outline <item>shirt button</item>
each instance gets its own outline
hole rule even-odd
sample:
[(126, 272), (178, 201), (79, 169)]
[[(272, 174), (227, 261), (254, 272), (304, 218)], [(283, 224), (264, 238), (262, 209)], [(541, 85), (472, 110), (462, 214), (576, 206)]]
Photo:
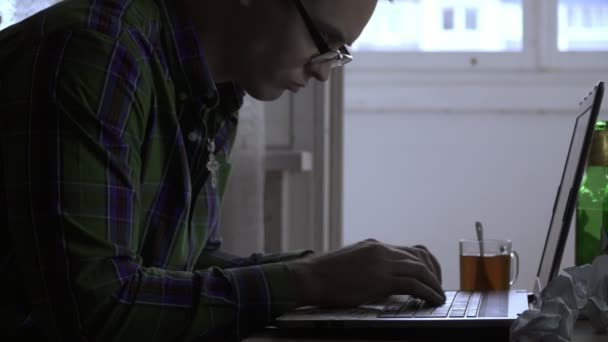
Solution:
[(195, 131), (193, 131), (189, 133), (187, 137), (190, 142), (197, 142), (201, 138), (199, 134)]

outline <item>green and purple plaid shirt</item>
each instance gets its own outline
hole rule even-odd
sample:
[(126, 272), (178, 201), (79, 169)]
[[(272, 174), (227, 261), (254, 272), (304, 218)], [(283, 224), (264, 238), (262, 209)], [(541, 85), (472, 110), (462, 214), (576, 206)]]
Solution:
[[(0, 335), (28, 335), (35, 331), (59, 341), (134, 341), (237, 340), (273, 321), (276, 316), (295, 307), (295, 290), (285, 262), (305, 255), (311, 251), (266, 255), (256, 254), (244, 259), (220, 252), (219, 208), (230, 170), (228, 156), (237, 130), (238, 113), (244, 94), (234, 83), (214, 84), (192, 24), (177, 0), (67, 0), (0, 32), (0, 205), (2, 221), (0, 259), (2, 299), (0, 306)], [(214, 139), (220, 168), (217, 189), (211, 186), (207, 168), (207, 138)]]

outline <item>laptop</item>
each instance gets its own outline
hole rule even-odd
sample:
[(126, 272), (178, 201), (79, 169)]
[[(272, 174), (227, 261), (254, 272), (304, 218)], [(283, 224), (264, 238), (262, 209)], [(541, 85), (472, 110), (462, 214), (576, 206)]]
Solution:
[(330, 336), (363, 338), (368, 335), (374, 338), (393, 336), (399, 337), (432, 336), (432, 332), (441, 332), (444, 338), (449, 331), (465, 331), (470, 335), (472, 327), (478, 336), (484, 331), (501, 336), (508, 336), (508, 330), (511, 325), (524, 310), (541, 308), (540, 294), (546, 285), (558, 275), (580, 185), (582, 180), (592, 136), (600, 108), (604, 90), (604, 83), (600, 81), (596, 84), (588, 95), (580, 102), (562, 175), (555, 199), (550, 222), (532, 293), (522, 289), (512, 289), (505, 291), (483, 292), (467, 292), (456, 290), (446, 291), (447, 302), (440, 306), (430, 306), (420, 299), (407, 295), (393, 295), (379, 302), (370, 303), (347, 309), (328, 309), (309, 306), (298, 308), (277, 318), (275, 328), (284, 333), (303, 332), (314, 333), (316, 337), (325, 332)]

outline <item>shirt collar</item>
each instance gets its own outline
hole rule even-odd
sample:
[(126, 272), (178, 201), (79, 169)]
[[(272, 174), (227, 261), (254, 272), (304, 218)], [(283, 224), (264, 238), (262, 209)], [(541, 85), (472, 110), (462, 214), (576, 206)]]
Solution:
[(214, 81), (195, 27), (191, 17), (187, 13), (182, 0), (158, 0), (163, 18), (163, 29), (161, 33), (161, 40), (168, 62), (168, 66), (176, 85), (176, 92), (183, 93), (191, 101), (199, 105), (201, 109), (205, 107), (214, 107), (220, 104), (220, 95), (223, 109), (229, 111), (235, 111), (242, 105), (244, 92), (240, 86), (233, 82), (228, 82), (216, 85)]

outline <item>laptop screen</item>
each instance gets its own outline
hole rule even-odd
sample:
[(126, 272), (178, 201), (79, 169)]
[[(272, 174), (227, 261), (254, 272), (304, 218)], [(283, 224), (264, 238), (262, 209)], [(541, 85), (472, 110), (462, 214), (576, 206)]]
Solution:
[(538, 295), (550, 280), (558, 275), (564, 248), (572, 218), (586, 160), (592, 133), (598, 115), (600, 102), (603, 94), (603, 84), (602, 82), (593, 94), (593, 98), (583, 102), (580, 108), (584, 112), (577, 117), (558, 192), (555, 200), (552, 217), (544, 248), (535, 286), (535, 294)]

